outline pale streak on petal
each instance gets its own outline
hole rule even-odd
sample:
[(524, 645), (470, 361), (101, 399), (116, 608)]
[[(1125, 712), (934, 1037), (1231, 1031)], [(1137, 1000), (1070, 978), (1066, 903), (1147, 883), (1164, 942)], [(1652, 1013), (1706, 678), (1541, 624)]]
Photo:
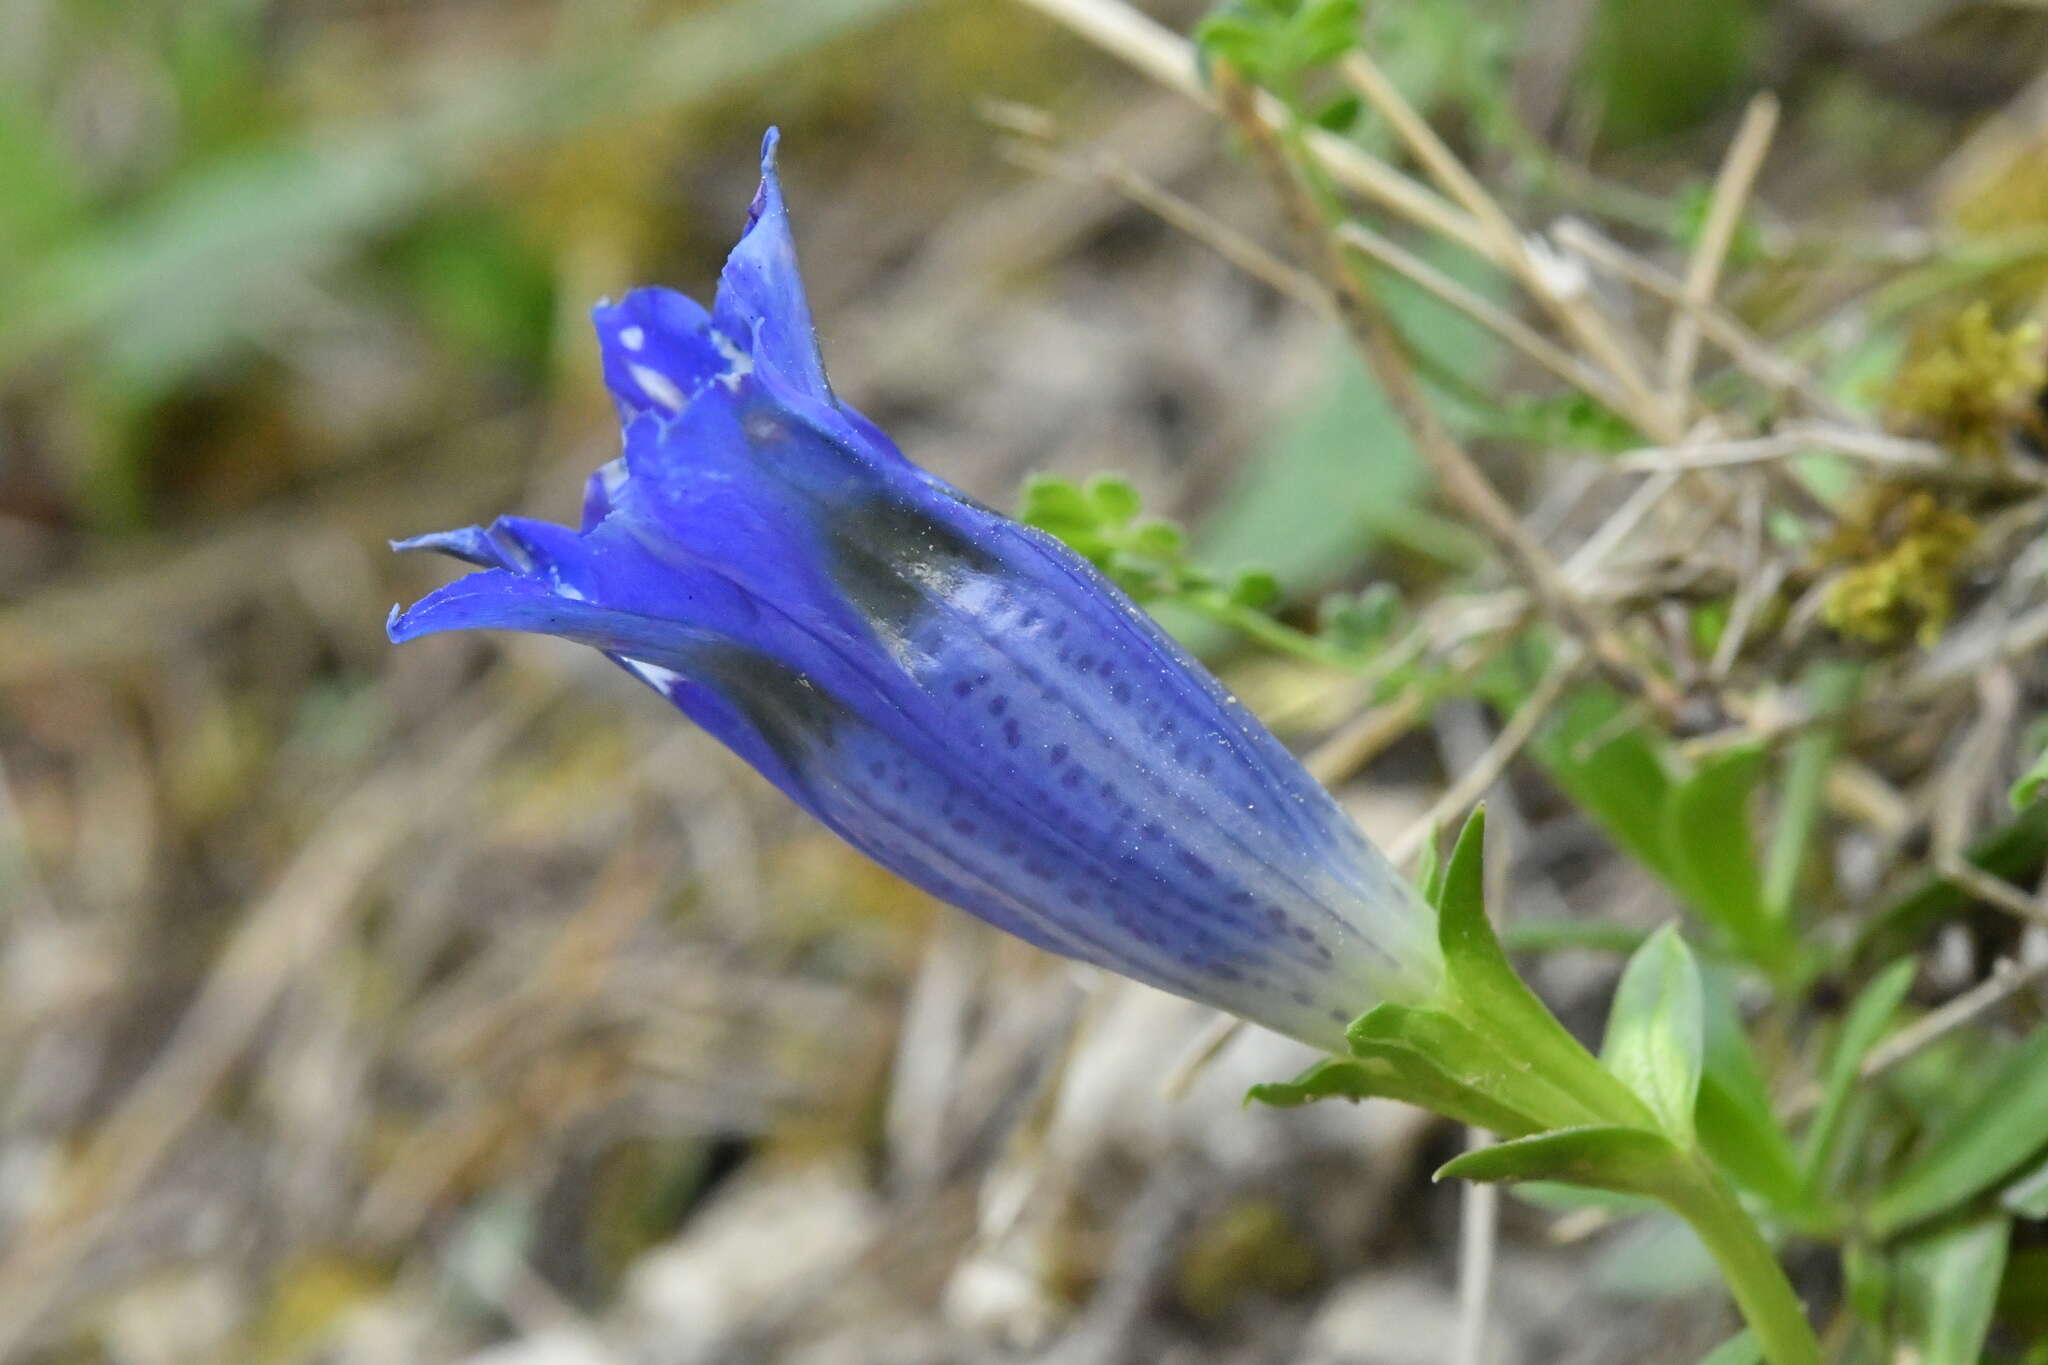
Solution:
[(629, 367), (629, 372), (636, 383), (652, 402), (680, 414), (686, 402), (685, 397), (671, 379), (657, 370), (647, 366), (635, 364)]

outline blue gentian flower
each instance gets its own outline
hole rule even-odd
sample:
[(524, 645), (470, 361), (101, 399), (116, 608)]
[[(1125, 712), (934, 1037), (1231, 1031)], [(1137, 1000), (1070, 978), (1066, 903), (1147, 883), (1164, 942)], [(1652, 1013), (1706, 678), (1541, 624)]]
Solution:
[(580, 531), (517, 517), (397, 543), (447, 553), (482, 567), (389, 619), (394, 642), (452, 629), (491, 628), (548, 633), (597, 648), (665, 697), (848, 843), (918, 886), (1033, 944), (1225, 1009), (1325, 1048), (1340, 1048), (1344, 1023), (1382, 999), (1421, 1000), (1442, 975), (1431, 911), (1262, 725), (1099, 572), (1050, 536), (999, 515), (910, 463), (875, 425), (834, 395), (822, 366), (775, 171), (773, 130), (764, 144), (762, 181), (710, 311), (668, 289), (640, 289), (594, 310), (605, 378), (623, 418), (623, 455), (590, 478)]

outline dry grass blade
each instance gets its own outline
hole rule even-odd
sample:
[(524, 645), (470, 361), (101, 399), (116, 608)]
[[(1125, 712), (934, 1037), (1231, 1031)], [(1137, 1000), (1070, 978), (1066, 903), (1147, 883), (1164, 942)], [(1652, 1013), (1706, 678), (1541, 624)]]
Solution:
[(1724, 265), (1777, 124), (1779, 107), (1776, 98), (1765, 91), (1752, 99), (1714, 185), (1708, 211), (1684, 281), (1683, 305), (1670, 319), (1664, 352), (1663, 391), (1677, 419), (1683, 423), (1700, 339), (1700, 314), (1712, 304)]
[(1579, 219), (1565, 219), (1551, 231), (1559, 245), (1582, 256), (1626, 282), (1694, 316), (1704, 337), (1723, 350), (1737, 367), (1770, 392), (1796, 394), (1813, 411), (1834, 420), (1853, 424), (1858, 420), (1821, 387), (1806, 369), (1783, 355), (1718, 306), (1689, 300), (1683, 282), (1614, 242)]
[(1548, 671), (1475, 763), (1471, 763), (1427, 811), (1389, 844), (1386, 853), (1398, 865), (1409, 863), (1432, 832), (1479, 799), (1516, 758), (1580, 672), (1583, 659), (1574, 648), (1561, 649)]
[(1067, 157), (1028, 143), (1016, 143), (1006, 150), (1010, 159), (1026, 169), (1079, 181), (1092, 181), (1116, 192), (1177, 230), (1207, 246), (1248, 275), (1319, 313), (1334, 317), (1335, 308), (1327, 292), (1315, 278), (1275, 256), (1256, 241), (1112, 157), (1098, 153)]
[(1496, 488), (1443, 425), (1423, 391), (1397, 333), (1391, 328), (1369, 290), (1339, 255), (1307, 189), (1303, 186), (1274, 134), (1256, 112), (1253, 90), (1223, 67), (1216, 72), (1226, 112), (1254, 150), (1298, 239), (1319, 265), (1338, 299), (1340, 320), (1403, 425), (1446, 492), (1522, 574), (1543, 606), (1568, 629), (1586, 639), (1593, 657), (1617, 681), (1668, 715), (1680, 700), (1669, 682), (1642, 664), (1612, 626), (1578, 596), (1546, 549), (1527, 532)]
[(338, 806), (246, 918), (146, 1076), (129, 1091), (78, 1159), (68, 1186), (19, 1236), (0, 1266), (0, 1359), (20, 1348), (63, 1292), (72, 1272), (147, 1183), (158, 1166), (210, 1102), (216, 1088), (250, 1043), (295, 976), (327, 951), (377, 869), (418, 826), (421, 813), (445, 808), (547, 699), (537, 690), (515, 698), (482, 718), (461, 724), (423, 756), (374, 775)]
[[(1163, 84), (1210, 108), (1216, 107), (1216, 98), (1202, 84), (1193, 46), (1120, 0), (1019, 0)], [(1347, 188), (1405, 218), (1490, 258), (1494, 255), (1490, 239), (1469, 216), (1347, 140), (1321, 129), (1310, 129), (1305, 136), (1306, 145), (1326, 171)], [(1261, 92), (1252, 99), (1257, 118), (1270, 128), (1284, 125), (1285, 113), (1272, 97)]]
[(1381, 235), (1357, 223), (1348, 221), (1337, 228), (1338, 239), (1420, 286), (1440, 300), (1466, 314), (1562, 380), (1616, 412), (1627, 410), (1629, 399), (1603, 372), (1579, 359), (1514, 316)]
[(1364, 51), (1356, 50), (1343, 57), (1338, 66), (1345, 79), (1392, 127), (1435, 180), (1479, 223), (1489, 242), (1491, 258), (1505, 267), (1620, 389), (1624, 400), (1614, 406), (1643, 430), (1665, 441), (1676, 441), (1683, 433), (1666, 405), (1659, 401), (1630, 351), (1578, 281), (1567, 283), (1533, 252), (1511, 219)]
[[(2010, 1000), (2048, 978), (2048, 958), (2022, 967), (2007, 959), (2000, 959), (1983, 981), (1875, 1044), (1857, 1069), (1861, 1081), (1875, 1081), (1944, 1038), (1979, 1021)], [(1820, 1086), (1812, 1085), (1793, 1096), (1784, 1107), (1783, 1118), (1789, 1124), (1806, 1117), (1818, 1106), (1822, 1096)]]
[(1953, 460), (1937, 445), (1829, 423), (1787, 422), (1768, 436), (1731, 440), (1689, 442), (1677, 447), (1657, 447), (1629, 452), (1617, 458), (1618, 467), (1634, 472), (1723, 470), (1781, 461), (1812, 453), (1835, 454), (1880, 466), (1921, 483), (2020, 492), (2048, 489), (2048, 482), (2029, 470), (1974, 466)]

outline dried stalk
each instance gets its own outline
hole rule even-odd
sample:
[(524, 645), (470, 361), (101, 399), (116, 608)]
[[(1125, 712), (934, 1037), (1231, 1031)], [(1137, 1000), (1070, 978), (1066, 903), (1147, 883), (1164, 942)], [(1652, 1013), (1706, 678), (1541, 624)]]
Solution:
[(1398, 334), (1389, 326), (1376, 300), (1340, 255), (1308, 188), (1300, 180), (1285, 149), (1256, 111), (1253, 91), (1227, 69), (1218, 67), (1215, 78), (1227, 114), (1251, 146), (1301, 244), (1333, 291), (1342, 323), (1405, 428), (1447, 494), (1496, 545), (1555, 619), (1587, 642), (1591, 655), (1619, 684), (1645, 697), (1661, 713), (1675, 712), (1680, 698), (1668, 681), (1642, 666), (1617, 631), (1577, 594), (1547, 550), (1523, 529), (1505, 500), (1439, 420), (1422, 389)]
[(1700, 337), (1700, 314), (1712, 305), (1728, 253), (1776, 127), (1779, 107), (1775, 97), (1765, 91), (1752, 98), (1715, 183), (1706, 219), (1684, 281), (1683, 304), (1670, 318), (1664, 354), (1663, 387), (1666, 400), (1681, 423), (1685, 420)]

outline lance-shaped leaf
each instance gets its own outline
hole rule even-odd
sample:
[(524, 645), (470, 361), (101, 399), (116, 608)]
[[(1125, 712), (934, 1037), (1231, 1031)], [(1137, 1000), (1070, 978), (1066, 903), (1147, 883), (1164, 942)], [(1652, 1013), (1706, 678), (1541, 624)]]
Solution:
[(1641, 1128), (1605, 1125), (1554, 1130), (1468, 1151), (1439, 1168), (1434, 1179), (1457, 1178), (1486, 1182), (1554, 1181), (1629, 1194), (1659, 1196), (1668, 1190), (1684, 1158), (1667, 1136)]
[(1407, 1048), (1389, 1046), (1369, 1048), (1362, 1056), (1322, 1060), (1290, 1082), (1269, 1083), (1252, 1087), (1247, 1098), (1278, 1107), (1293, 1107), (1328, 1098), (1358, 1100), (1377, 1098), (1412, 1104), (1468, 1125), (1513, 1136), (1533, 1131), (1527, 1118), (1475, 1089), (1459, 1083), (1425, 1057)]
[(1809, 1179), (1819, 1179), (1826, 1171), (1863, 1059), (1888, 1029), (1915, 977), (1918, 961), (1909, 957), (1895, 962), (1877, 975), (1858, 995), (1850, 1009), (1825, 1068), (1822, 1099), (1804, 1138), (1801, 1162)]
[(1744, 956), (1773, 973), (1784, 973), (1792, 966), (1793, 948), (1783, 922), (1773, 914), (1768, 902), (1749, 824), (1749, 801), (1763, 772), (1762, 750), (1746, 749), (1726, 754), (1703, 765), (1695, 774), (1671, 790), (1664, 811), (1664, 838), (1674, 883), (1689, 904), (1723, 934)]
[(1922, 1154), (1900, 1173), (1871, 1206), (1866, 1220), (1876, 1235), (1887, 1236), (1940, 1214), (1985, 1191), (2048, 1146), (2048, 1026), (2041, 1026), (2024, 1042), (2011, 1050), (1980, 1098), (1941, 1132)]
[(1449, 986), (1461, 1011), (1472, 1019), (1476, 1031), (1490, 1038), (1511, 1039), (1526, 1070), (1543, 1075), (1569, 1089), (1580, 1116), (1564, 1123), (1586, 1122), (1587, 1117), (1649, 1123), (1649, 1112), (1628, 1088), (1602, 1069), (1521, 979), (1506, 958), (1484, 906), (1484, 807), (1468, 819), (1445, 869), (1438, 907), (1440, 942)]
[(1603, 1049), (1603, 1063), (1644, 1101), (1664, 1131), (1682, 1144), (1690, 1144), (1694, 1134), (1694, 1109), (1702, 1071), (1704, 1023), (1701, 985), (1697, 966), (1674, 926), (1665, 925), (1632, 956), (1623, 973), (1614, 998)]
[(1920, 1365), (1978, 1365), (1992, 1322), (2008, 1252), (2011, 1220), (2000, 1214), (1947, 1225), (1902, 1244), (1895, 1260), (1897, 1290), (1910, 1358)]
[(1355, 1056), (1378, 1058), (1404, 1053), (1441, 1076), (1445, 1083), (1516, 1116), (1508, 1126), (1484, 1125), (1497, 1132), (1512, 1135), (1544, 1128), (1599, 1121), (1600, 1114), (1528, 1062), (1527, 1057), (1484, 1036), (1458, 1018), (1444, 1011), (1387, 1003), (1354, 1021), (1347, 1033), (1347, 1045)]
[(1702, 970), (1705, 1033), (1703, 1067), (1694, 1115), (1699, 1144), (1728, 1175), (1751, 1192), (1765, 1199), (1780, 1220), (1805, 1227), (1825, 1224), (1826, 1216), (1815, 1204), (1786, 1131), (1774, 1113), (1769, 1094), (1724, 972)]

